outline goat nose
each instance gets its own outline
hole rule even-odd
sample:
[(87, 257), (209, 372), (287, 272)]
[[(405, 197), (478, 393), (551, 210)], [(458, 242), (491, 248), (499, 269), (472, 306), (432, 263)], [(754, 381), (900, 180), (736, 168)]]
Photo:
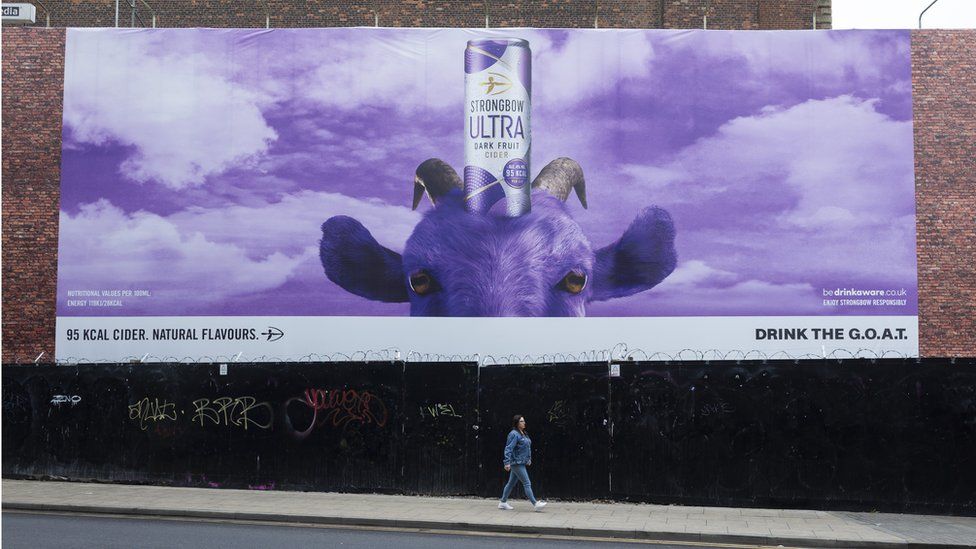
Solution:
[(540, 316), (539, 312), (532, 311), (526, 300), (517, 299), (509, 295), (497, 295), (486, 301), (481, 308), (481, 316), (496, 317), (517, 317)]
[(503, 307), (499, 306), (500, 305), (493, 300), (491, 301), (481, 302), (470, 308), (469, 312), (470, 316), (483, 317), (492, 317), (505, 316)]

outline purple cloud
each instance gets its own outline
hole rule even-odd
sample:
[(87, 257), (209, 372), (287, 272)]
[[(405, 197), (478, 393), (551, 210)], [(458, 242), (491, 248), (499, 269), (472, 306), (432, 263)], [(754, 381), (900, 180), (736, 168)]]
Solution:
[(176, 190), (201, 184), (210, 176), (247, 162), (266, 151), (277, 135), (264, 119), (261, 109), (272, 99), (258, 91), (236, 85), (219, 58), (213, 58), (205, 52), (169, 52), (157, 33), (116, 33), (72, 31), (67, 34), (66, 81), (72, 92), (65, 95), (64, 116), (69, 146), (76, 144), (104, 145), (114, 143), (131, 147), (131, 152), (117, 167), (125, 179), (137, 182), (156, 182)]

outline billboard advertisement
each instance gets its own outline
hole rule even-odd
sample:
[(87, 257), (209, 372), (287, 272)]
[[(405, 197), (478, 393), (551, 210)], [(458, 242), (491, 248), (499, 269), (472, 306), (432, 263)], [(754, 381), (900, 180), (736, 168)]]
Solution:
[(910, 36), (907, 31), (737, 31), (333, 28), (273, 30), (161, 29), (68, 29), (66, 49), (57, 303), (57, 359), (66, 360), (192, 359), (293, 360), (395, 349), (402, 355), (572, 357), (617, 348), (653, 353), (811, 357), (835, 352), (917, 356), (918, 348)]

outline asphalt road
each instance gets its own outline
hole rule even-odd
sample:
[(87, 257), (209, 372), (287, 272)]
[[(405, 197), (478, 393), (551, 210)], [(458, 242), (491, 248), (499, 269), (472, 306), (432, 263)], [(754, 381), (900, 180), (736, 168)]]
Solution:
[(715, 546), (666, 545), (541, 538), (420, 533), (412, 531), (350, 530), (345, 529), (288, 525), (276, 525), (152, 519), (2, 512), (2, 542), (5, 549), (48, 549), (97, 548), (101, 549), (168, 548), (190, 549), (194, 548), (235, 549), (282, 547), (355, 548), (393, 547), (397, 549), (514, 548), (550, 549), (596, 547), (600, 549), (635, 549), (642, 547), (681, 549), (710, 548)]

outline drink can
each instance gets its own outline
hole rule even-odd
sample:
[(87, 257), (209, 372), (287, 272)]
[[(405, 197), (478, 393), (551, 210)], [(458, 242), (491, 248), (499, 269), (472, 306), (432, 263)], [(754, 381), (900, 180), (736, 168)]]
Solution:
[(530, 129), (531, 85), (531, 52), (528, 41), (521, 39), (492, 38), (468, 41), (465, 53), (465, 167), (464, 171), (465, 205), (468, 211), (479, 213), (487, 212), (495, 203), (504, 198), (506, 215), (516, 217), (529, 212), (531, 187), (529, 180), (531, 134)]

